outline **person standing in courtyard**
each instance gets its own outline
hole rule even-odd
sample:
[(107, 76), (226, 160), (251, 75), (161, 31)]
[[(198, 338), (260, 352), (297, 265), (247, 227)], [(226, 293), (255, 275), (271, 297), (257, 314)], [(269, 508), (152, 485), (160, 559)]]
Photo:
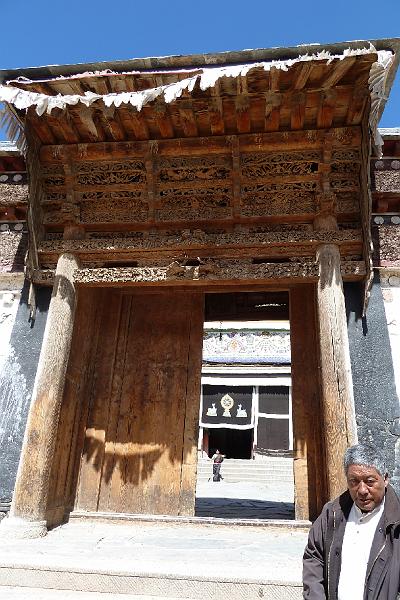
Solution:
[(311, 528), (303, 559), (303, 598), (307, 600), (396, 600), (399, 591), (400, 577), (400, 502), (390, 484), (384, 460), (377, 450), (371, 446), (359, 444), (348, 448), (344, 457), (344, 466), (348, 488), (341, 496), (326, 504)]
[(221, 454), (219, 450), (217, 449), (212, 457), (213, 465), (213, 481), (215, 482), (219, 482), (222, 478), (221, 473), (220, 475), (221, 465), (225, 457), (225, 455)]

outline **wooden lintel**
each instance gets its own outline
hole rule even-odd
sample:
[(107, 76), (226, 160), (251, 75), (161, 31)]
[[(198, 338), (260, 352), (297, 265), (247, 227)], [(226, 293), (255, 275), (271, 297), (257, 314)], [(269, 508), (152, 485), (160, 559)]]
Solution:
[[(361, 132), (359, 126), (347, 127), (349, 128), (308, 130), (288, 132), (274, 132), (255, 134), (244, 134), (237, 136), (241, 150), (270, 151), (285, 149), (290, 150), (320, 148), (323, 143), (327, 133), (331, 135), (333, 146), (341, 147), (344, 135), (346, 139), (346, 145), (350, 147), (357, 147), (361, 142)], [(73, 144), (51, 145), (42, 146), (40, 150), (40, 159), (43, 165), (49, 163), (62, 164), (68, 155), (75, 161), (117, 158), (137, 157), (146, 155), (148, 142), (141, 141), (133, 142), (104, 142), (81, 144)], [(232, 136), (215, 136), (209, 137), (184, 138), (165, 140), (157, 140), (158, 154), (173, 155), (180, 154), (195, 155), (224, 154), (230, 151)], [(82, 146), (86, 148), (82, 158)]]
[[(187, 285), (192, 286), (211, 285), (225, 281), (233, 285), (248, 282), (284, 281), (301, 282), (307, 281), (314, 282), (318, 280), (318, 263), (298, 263), (294, 262), (253, 264), (247, 261), (223, 261), (213, 260), (198, 266), (183, 266), (176, 262), (171, 263), (168, 267), (137, 267), (81, 269), (77, 269), (74, 274), (74, 280), (77, 284), (86, 285), (136, 285), (140, 284), (155, 285)], [(341, 271), (347, 275), (358, 275), (362, 269), (365, 276), (365, 263), (341, 263)]]
[[(193, 261), (207, 262), (210, 258), (231, 260), (238, 259), (254, 260), (259, 261), (263, 258), (265, 262), (271, 261), (279, 264), (283, 261), (295, 260), (301, 257), (311, 262), (315, 256), (318, 244), (314, 243), (309, 245), (293, 245), (287, 249), (279, 246), (259, 247), (218, 248), (213, 250), (208, 248), (192, 249), (183, 248), (172, 250), (163, 249), (158, 251), (130, 251), (124, 251), (88, 253), (81, 251), (75, 253), (83, 265), (96, 265), (113, 266), (117, 264), (122, 267), (138, 263), (142, 265), (150, 265), (162, 261), (164, 264), (176, 260), (183, 264)], [(341, 253), (345, 262), (347, 255), (362, 255), (362, 245), (361, 241), (351, 246), (340, 246)], [(56, 263), (59, 253), (55, 252), (41, 252), (40, 257), (41, 263), (50, 266)], [(354, 266), (354, 273), (357, 267)]]
[(302, 256), (315, 255), (316, 246), (328, 240), (343, 248), (342, 254), (355, 253), (362, 245), (362, 230), (348, 230), (344, 232), (330, 232), (329, 236), (325, 231), (256, 234), (246, 233), (204, 235), (204, 239), (189, 239), (183, 242), (181, 236), (175, 238), (164, 236), (150, 238), (139, 243), (134, 238), (112, 239), (81, 240), (74, 242), (56, 240), (52, 242), (42, 242), (38, 250), (39, 254), (46, 257), (55, 256), (65, 252), (72, 252), (78, 256), (83, 253), (99, 260), (102, 255), (112, 254), (133, 259), (140, 257), (159, 255), (165, 252), (168, 256), (178, 253), (201, 253), (211, 255), (235, 254), (239, 256), (243, 253), (251, 254), (258, 258), (267, 256), (271, 253), (275, 256)]

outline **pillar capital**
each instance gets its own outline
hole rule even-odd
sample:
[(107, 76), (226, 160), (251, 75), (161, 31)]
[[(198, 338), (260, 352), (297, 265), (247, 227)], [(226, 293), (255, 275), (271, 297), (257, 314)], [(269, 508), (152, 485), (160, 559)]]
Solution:
[(314, 230), (318, 231), (321, 230), (338, 230), (337, 217), (337, 198), (335, 193), (331, 191), (322, 191), (316, 194), (317, 215), (314, 219), (313, 224)]

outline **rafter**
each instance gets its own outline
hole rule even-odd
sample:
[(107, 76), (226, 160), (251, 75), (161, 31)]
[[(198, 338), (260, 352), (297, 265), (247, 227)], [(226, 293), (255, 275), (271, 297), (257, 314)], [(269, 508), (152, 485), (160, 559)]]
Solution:
[(356, 61), (356, 57), (348, 57), (342, 60), (339, 60), (322, 83), (322, 87), (325, 89), (332, 87), (339, 83), (339, 82), (346, 73), (352, 68)]

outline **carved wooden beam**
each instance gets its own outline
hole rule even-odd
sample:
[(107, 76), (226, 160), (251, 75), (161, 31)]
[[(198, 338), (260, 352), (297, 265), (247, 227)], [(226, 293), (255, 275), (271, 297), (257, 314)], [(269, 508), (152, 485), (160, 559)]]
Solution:
[(193, 249), (194, 250), (203, 249), (216, 250), (222, 248), (230, 248), (237, 251), (247, 247), (256, 249), (261, 252), (266, 251), (272, 246), (278, 246), (284, 249), (293, 246), (308, 244), (312, 245), (320, 243), (351, 244), (358, 245), (362, 242), (361, 230), (357, 229), (348, 230), (318, 231), (285, 231), (258, 233), (242, 232), (215, 234), (199, 230), (192, 231), (186, 230), (176, 236), (154, 233), (145, 237), (90, 239), (75, 241), (58, 240), (50, 241), (42, 241), (39, 248), (40, 253), (86, 252), (101, 253), (112, 250), (140, 254), (168, 249), (172, 251)]
[[(314, 261), (253, 264), (252, 259), (236, 260), (211, 259), (196, 265), (185, 265), (178, 261), (174, 261), (167, 266), (88, 268), (77, 269), (74, 274), (74, 280), (78, 285), (99, 286), (133, 286), (141, 285), (150, 286), (171, 285), (181, 287), (202, 287), (206, 289), (211, 286), (226, 285), (243, 287), (249, 285), (265, 286), (276, 285), (288, 285), (308, 282), (313, 283), (318, 281), (318, 264)], [(354, 281), (359, 280), (365, 275), (366, 268), (364, 261), (342, 261), (341, 266), (341, 272), (344, 280)], [(54, 276), (54, 270), (37, 270), (32, 273), (34, 282), (43, 285), (52, 285)]]
[[(361, 141), (360, 127), (353, 127), (287, 132), (275, 132), (255, 134), (245, 134), (237, 136), (241, 150), (267, 151), (282, 150), (301, 150), (320, 147), (324, 140), (327, 133), (331, 134), (333, 146), (358, 147)], [(145, 155), (148, 147), (148, 142), (105, 142), (81, 144), (53, 145), (42, 146), (40, 150), (40, 159), (42, 164), (53, 163), (62, 163), (68, 156), (77, 161), (82, 160), (82, 148), (85, 148), (84, 160), (117, 159)], [(157, 141), (159, 154), (183, 155), (182, 154), (206, 155), (218, 153), (226, 153), (231, 143), (232, 136), (222, 136), (190, 138), (185, 138)], [(268, 97), (265, 104), (269, 105)]]

